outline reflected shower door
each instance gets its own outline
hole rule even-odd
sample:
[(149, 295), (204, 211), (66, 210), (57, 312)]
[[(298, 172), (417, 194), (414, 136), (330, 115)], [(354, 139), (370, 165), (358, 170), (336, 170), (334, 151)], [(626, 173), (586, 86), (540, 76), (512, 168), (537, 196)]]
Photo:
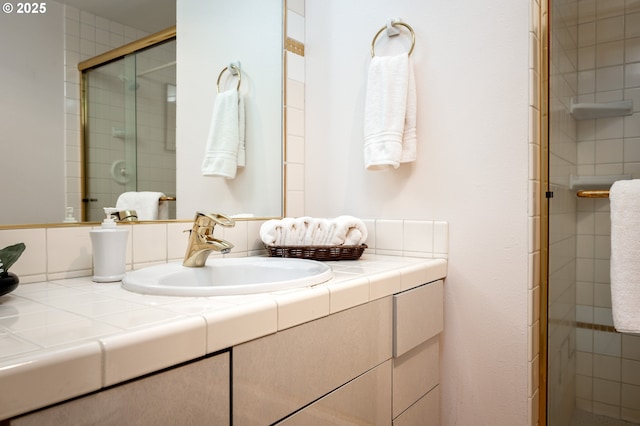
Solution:
[[(158, 191), (175, 197), (175, 120), (176, 90), (175, 39), (126, 56), (118, 60), (85, 71), (83, 81), (85, 117), (84, 130), (83, 193), (84, 221), (101, 221), (104, 216), (103, 207), (115, 206), (119, 195), (127, 191)], [(169, 203), (169, 218), (175, 218), (175, 203)]]

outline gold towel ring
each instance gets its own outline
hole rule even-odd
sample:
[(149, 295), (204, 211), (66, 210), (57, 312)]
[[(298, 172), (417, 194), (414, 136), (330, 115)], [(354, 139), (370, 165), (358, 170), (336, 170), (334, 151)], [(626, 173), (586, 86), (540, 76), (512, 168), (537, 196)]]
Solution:
[[(220, 91), (220, 82), (221, 78), (225, 71), (229, 70), (229, 71), (232, 75), (236, 75), (237, 72), (238, 80), (236, 90), (239, 90), (241, 82), (241, 77), (242, 79), (240, 68), (234, 64), (232, 64), (222, 69), (217, 79), (217, 83), (216, 84), (218, 94)], [(236, 73), (235, 73), (229, 69), (236, 70)]]
[[(397, 26), (395, 25), (403, 26), (408, 29), (410, 33), (412, 38), (412, 42), (411, 47), (408, 53), (409, 57), (411, 55), (414, 49), (415, 45), (415, 34), (413, 28), (408, 24), (401, 21), (392, 22), (392, 26)], [(387, 26), (383, 26), (375, 35), (372, 41), (371, 46), (371, 57), (374, 57), (375, 55), (374, 47), (377, 39), (383, 31), (387, 29)]]

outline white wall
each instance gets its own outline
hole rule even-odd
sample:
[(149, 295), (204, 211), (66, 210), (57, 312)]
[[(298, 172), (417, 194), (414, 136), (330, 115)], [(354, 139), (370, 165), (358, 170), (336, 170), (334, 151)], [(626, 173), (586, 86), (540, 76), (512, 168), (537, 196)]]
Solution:
[(2, 93), (0, 99), (0, 224), (61, 222), (64, 217), (65, 189), (64, 162), (64, 107), (63, 26), (64, 22), (62, 5), (48, 1), (46, 13), (34, 15), (0, 13), (0, 79), (2, 83)]
[[(229, 214), (248, 213), (265, 216), (281, 215), (282, 192), (282, 0), (260, 1), (250, 0), (227, 2), (198, 2), (179, 0), (177, 4), (177, 61), (180, 65), (177, 70), (177, 168), (178, 218), (190, 218), (198, 210), (212, 210)], [(244, 97), (246, 116), (246, 167), (238, 172), (234, 180), (218, 177), (203, 177), (200, 170), (216, 94), (216, 80), (223, 67), (240, 60), (242, 72), (241, 93)], [(231, 87), (222, 85), (221, 91)], [(226, 72), (222, 81), (229, 76)]]
[[(528, 414), (528, 268), (529, 236), (528, 210), (529, 18), (530, 2), (505, 0), (492, 1), (422, 2), (410, 0), (361, 2), (338, 0), (306, 0), (306, 137), (305, 214), (320, 216), (330, 216), (347, 213), (369, 218), (437, 219), (450, 222), (449, 271), (445, 286), (445, 329), (442, 345), (442, 425), (526, 425)], [(375, 32), (391, 17), (401, 17), (415, 29), (417, 41), (413, 56), (418, 88), (418, 122), (419, 156), (416, 163), (391, 172), (366, 172), (362, 160), (362, 131), (364, 96), (370, 44)]]

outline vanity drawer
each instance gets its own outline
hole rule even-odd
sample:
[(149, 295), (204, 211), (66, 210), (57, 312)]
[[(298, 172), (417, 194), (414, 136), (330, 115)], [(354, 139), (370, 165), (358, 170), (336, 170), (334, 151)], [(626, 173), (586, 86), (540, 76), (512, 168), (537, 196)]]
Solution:
[(393, 356), (398, 357), (443, 331), (443, 281), (439, 280), (398, 294), (393, 296), (394, 308), (394, 331)]
[(440, 403), (439, 386), (437, 386), (410, 407), (404, 412), (393, 420), (393, 426), (412, 426), (416, 425), (427, 426), (441, 426), (439, 408)]
[(270, 424), (280, 420), (387, 360), (391, 359), (392, 325), (392, 301), (390, 296), (236, 346), (232, 350), (233, 404), (233, 424), (256, 425)]
[(439, 336), (436, 336), (431, 339), (419, 345), (410, 351), (399, 357), (393, 359), (393, 386), (392, 388), (393, 414), (394, 419), (408, 409), (438, 385), (440, 376), (439, 348)]
[(158, 373), (54, 406), (10, 420), (7, 424), (14, 426), (64, 425), (101, 425), (188, 424), (192, 425), (229, 424), (230, 408), (230, 360), (229, 351), (223, 353)]
[(367, 372), (279, 423), (279, 426), (322, 426), (334, 424), (387, 425), (391, 416), (391, 359)]

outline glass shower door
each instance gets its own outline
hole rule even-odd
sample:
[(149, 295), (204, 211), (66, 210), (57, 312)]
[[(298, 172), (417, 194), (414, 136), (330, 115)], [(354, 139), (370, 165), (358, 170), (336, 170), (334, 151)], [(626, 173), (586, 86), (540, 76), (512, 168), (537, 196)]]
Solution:
[[(591, 184), (604, 176), (626, 176), (640, 179), (640, 66), (640, 26), (640, 8), (632, 2), (597, 0), (580, 2), (559, 0), (550, 2), (549, 59), (549, 190), (554, 195), (549, 201), (549, 236), (547, 330), (547, 426), (623, 426), (640, 424), (640, 336), (617, 333), (613, 327), (609, 271), (610, 257), (610, 212), (608, 199), (581, 198), (576, 195), (579, 189), (601, 189)], [(599, 104), (633, 99), (635, 104), (632, 115), (606, 116), (577, 114), (574, 110), (574, 104)]]
[(104, 216), (103, 207), (115, 206), (118, 194), (128, 190), (135, 190), (135, 143), (136, 139), (135, 112), (135, 58), (129, 57), (87, 71), (84, 80), (85, 87), (86, 111), (84, 142), (84, 193), (85, 221), (101, 221)]

